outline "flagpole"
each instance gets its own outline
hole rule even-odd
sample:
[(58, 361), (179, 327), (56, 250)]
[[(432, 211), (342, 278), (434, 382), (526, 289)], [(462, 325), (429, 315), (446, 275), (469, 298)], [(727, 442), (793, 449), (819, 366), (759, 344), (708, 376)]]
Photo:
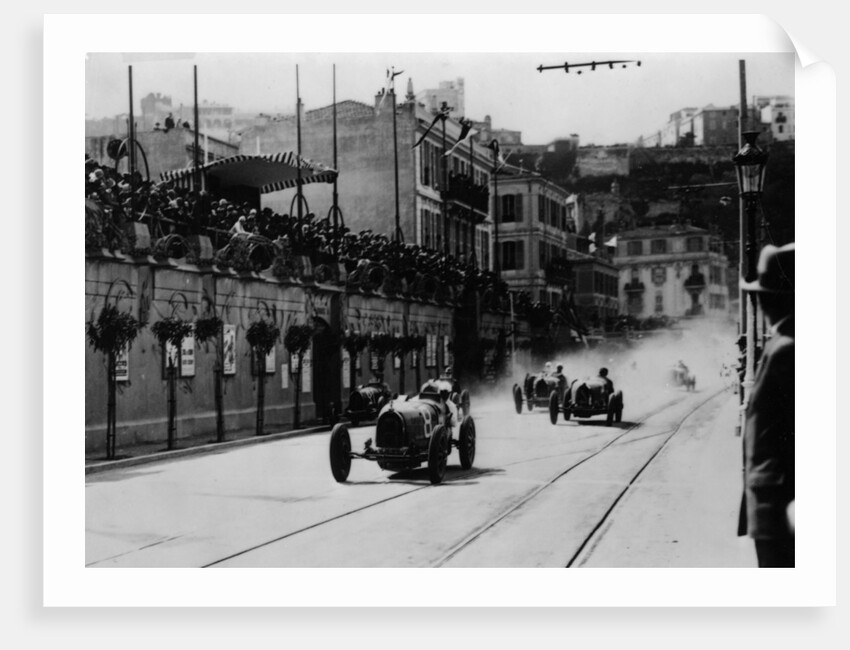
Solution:
[(297, 150), (298, 160), (296, 161), (297, 177), (297, 205), (299, 224), (303, 216), (302, 199), (301, 157), (301, 123), (300, 119), (301, 113), (300, 87), (299, 80), (299, 68), (296, 63), (296, 115), (297, 137)]
[(128, 135), (128, 149), (127, 153), (128, 159), (128, 167), (130, 176), (131, 194), (131, 207), (134, 211), (135, 195), (135, 161), (134, 157), (135, 151), (135, 135), (134, 122), (133, 93), (132, 64), (128, 68), (129, 94), (129, 112)]
[(194, 65), (194, 72), (194, 133), (193, 178), (193, 187), (196, 198), (198, 193), (199, 179), (198, 150), (199, 148), (199, 109), (198, 94), (197, 71), (197, 65)]
[[(338, 171), (337, 131), (336, 79), (336, 67), (333, 63), (333, 157), (334, 169)], [(338, 204), (338, 192), (337, 177), (335, 175), (333, 185), (333, 224), (335, 228), (339, 225), (338, 213), (339, 209)]]
[(396, 97), (394, 87), (395, 72), (393, 67), (391, 74), (391, 86), (390, 91), (392, 95), (393, 105), (392, 109), (393, 123), (394, 159), (395, 195), (395, 238), (398, 243), (402, 240), (402, 235), (400, 225), (399, 200), (398, 158), (397, 135), (396, 110)]
[(494, 252), (493, 259), (494, 263), (493, 267), (496, 274), (497, 283), (501, 280), (500, 271), (500, 255), (498, 231), (499, 213), (498, 180), (498, 165), (499, 161), (498, 148), (498, 142), (494, 140), (495, 146), (493, 150), (494, 156), (493, 176), (494, 188), (494, 208), (493, 212), (494, 234)]
[[(442, 166), (441, 205), (444, 234), (444, 254), (448, 257), (450, 249), (449, 246), (449, 234), (450, 230), (448, 222), (447, 205), (447, 168), (446, 145), (446, 120), (444, 116), (442, 119)], [(441, 110), (445, 111), (447, 107), (446, 101), (441, 104)]]

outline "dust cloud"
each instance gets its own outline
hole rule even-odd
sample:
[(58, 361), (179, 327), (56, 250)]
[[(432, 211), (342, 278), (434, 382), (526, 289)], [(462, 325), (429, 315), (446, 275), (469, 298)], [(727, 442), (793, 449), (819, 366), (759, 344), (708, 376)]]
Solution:
[(640, 403), (659, 403), (669, 391), (685, 391), (685, 387), (675, 387), (671, 381), (671, 369), (681, 360), (696, 379), (696, 392), (703, 392), (715, 390), (733, 383), (729, 376), (724, 376), (724, 366), (733, 369), (737, 362), (736, 327), (734, 323), (706, 321), (687, 321), (678, 329), (639, 332), (629, 339), (608, 339), (592, 348), (566, 350), (549, 358), (538, 358), (521, 363), (518, 357), (513, 373), (509, 370), (509, 376), (492, 385), (477, 387), (473, 393), (476, 405), (483, 408), (513, 409), (512, 386), (523, 382), (526, 373), (540, 373), (548, 360), (554, 366), (561, 364), (569, 382), (596, 376), (600, 368), (606, 367), (616, 390), (622, 390), (626, 407)]

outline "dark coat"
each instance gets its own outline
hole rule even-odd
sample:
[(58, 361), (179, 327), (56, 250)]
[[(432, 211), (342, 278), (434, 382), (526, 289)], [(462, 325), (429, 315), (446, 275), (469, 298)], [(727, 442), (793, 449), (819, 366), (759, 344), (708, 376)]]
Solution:
[(795, 497), (794, 419), (795, 373), (794, 342), (794, 315), (780, 322), (778, 330), (765, 346), (747, 407), (743, 440), (744, 464), (744, 493), (738, 534), (759, 539), (780, 539), (792, 536), (787, 523), (786, 507)]

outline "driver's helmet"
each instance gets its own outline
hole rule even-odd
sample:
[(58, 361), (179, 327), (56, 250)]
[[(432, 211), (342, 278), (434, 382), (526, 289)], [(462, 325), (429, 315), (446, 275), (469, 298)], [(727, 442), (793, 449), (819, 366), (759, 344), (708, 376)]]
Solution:
[(561, 373), (562, 373), (563, 369), (563, 365), (559, 364), (558, 366), (557, 364), (556, 372)]
[(544, 373), (546, 374), (550, 374), (552, 370), (552, 366), (551, 362), (546, 362), (544, 365)]
[(603, 368), (600, 369), (598, 374), (599, 374), (600, 377), (607, 377), (608, 373), (608, 369), (603, 367)]
[(445, 367), (441, 376), (441, 378), (449, 378), (449, 379), (453, 377), (453, 369), (451, 365)]

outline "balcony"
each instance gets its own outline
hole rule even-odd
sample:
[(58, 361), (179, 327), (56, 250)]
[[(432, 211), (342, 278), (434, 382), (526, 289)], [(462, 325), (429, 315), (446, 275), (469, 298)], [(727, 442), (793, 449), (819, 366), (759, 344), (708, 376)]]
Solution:
[(448, 187), (445, 195), (446, 200), (461, 204), (478, 212), (477, 221), (483, 221), (489, 213), (489, 190), (487, 186), (476, 184), (466, 175), (450, 173), (448, 181)]

